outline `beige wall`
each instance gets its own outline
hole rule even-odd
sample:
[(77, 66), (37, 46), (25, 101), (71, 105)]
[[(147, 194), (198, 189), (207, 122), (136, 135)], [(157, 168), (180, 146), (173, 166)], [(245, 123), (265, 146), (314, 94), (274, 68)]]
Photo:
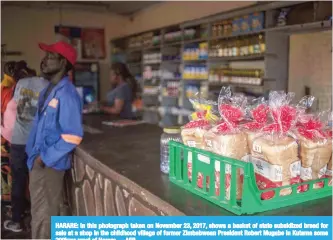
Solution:
[[(35, 9), (12, 7), (2, 7), (1, 14), (1, 44), (7, 44), (7, 50), (16, 51), (22, 51), (24, 55), (9, 57), (5, 60), (15, 60), (22, 59), (26, 60), (31, 67), (38, 70), (41, 58), (43, 54), (39, 49), (37, 44), (40, 42), (52, 43), (56, 40), (54, 32), (54, 26), (59, 24), (59, 9), (50, 10), (44, 9)], [(123, 26), (129, 21), (122, 17), (114, 15), (97, 13), (92, 13), (84, 11), (70, 11), (62, 10), (62, 25), (85, 27), (100, 27), (105, 29), (107, 56), (105, 60), (100, 62), (101, 66), (101, 93), (103, 97), (108, 89), (108, 66), (110, 59), (109, 39), (124, 34), (124, 28), (119, 26)]]
[(197, 19), (211, 15), (238, 8), (247, 6), (255, 3), (255, 1), (198, 1), (194, 2), (190, 1), (171, 1), (158, 4), (154, 5), (140, 12), (134, 16), (132, 22), (127, 26), (126, 33), (129, 34), (140, 32), (165, 26), (180, 23), (191, 20)]
[(304, 90), (306, 86), (310, 88), (311, 94), (315, 96), (318, 100), (314, 107), (320, 110), (325, 110), (331, 108), (332, 104), (332, 31), (327, 31), (323, 32), (292, 35), (290, 38), (289, 72), (289, 85), (288, 90), (296, 93), (296, 98), (299, 99), (305, 94)]
[[(133, 21), (117, 15), (99, 13), (95, 13), (84, 11), (62, 10), (61, 23), (63, 25), (83, 27), (100, 27), (105, 28), (107, 52), (107, 56), (105, 60), (100, 62), (101, 66), (101, 93), (103, 98), (109, 87), (108, 80), (108, 65), (110, 61), (110, 50), (109, 41), (110, 39), (169, 25), (175, 24), (190, 20), (196, 19), (251, 4), (255, 2), (239, 2), (235, 1), (225, 2), (206, 2), (166, 2), (154, 5), (140, 12), (135, 15)], [(22, 59), (26, 60), (31, 67), (37, 69), (39, 68), (40, 60), (43, 54), (38, 48), (38, 42), (43, 42), (50, 43), (55, 41), (54, 26), (60, 24), (60, 15), (58, 9), (44, 9), (12, 7), (7, 6), (1, 8), (1, 43), (7, 44), (7, 50), (24, 52), (22, 56), (17, 56), (9, 57), (5, 60), (17, 60)]]

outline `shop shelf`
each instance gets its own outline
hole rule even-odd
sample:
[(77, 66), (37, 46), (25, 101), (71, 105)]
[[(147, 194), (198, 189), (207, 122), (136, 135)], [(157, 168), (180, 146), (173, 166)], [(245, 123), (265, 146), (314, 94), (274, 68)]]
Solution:
[(178, 96), (162, 96), (161, 106), (178, 106)]
[(326, 20), (328, 21), (320, 21), (307, 23), (301, 24), (290, 25), (282, 26), (278, 26), (266, 29), (265, 31), (268, 32), (277, 31), (293, 33), (294, 32), (305, 32), (310, 31), (327, 30), (331, 30), (332, 28), (332, 21), (330, 20)]
[(142, 51), (142, 48), (130, 48), (126, 50), (126, 53), (140, 52)]
[(210, 62), (222, 62), (239, 61), (251, 61), (260, 60), (264, 60), (264, 58), (268, 55), (266, 54), (259, 54), (255, 55), (244, 56), (232, 57), (211, 57), (207, 60)]
[(200, 82), (203, 81), (208, 81), (208, 79), (196, 79), (192, 78), (194, 79), (190, 78), (192, 79), (187, 78), (183, 78), (184, 81)]
[(173, 47), (178, 46), (180, 47), (182, 43), (183, 42), (179, 41), (177, 42), (166, 42), (163, 44), (163, 48)]
[(184, 64), (198, 63), (201, 64), (199, 63), (204, 64), (206, 63), (208, 59), (195, 59), (193, 60), (183, 60), (184, 62)]
[(237, 34), (233, 35), (225, 36), (212, 37), (211, 39), (212, 41), (217, 40), (227, 39), (240, 37), (241, 36), (249, 36), (258, 34), (266, 32), (265, 31), (265, 29), (262, 29), (262, 30), (247, 32)]
[[(244, 162), (225, 157), (206, 151), (189, 147), (177, 142), (169, 141), (169, 151), (170, 169), (169, 178), (171, 182), (231, 212), (237, 215), (249, 214), (253, 214), (289, 206), (321, 198), (327, 197), (332, 195), (332, 186), (328, 186), (329, 180), (328, 178), (319, 179), (293, 185), (267, 189), (263, 190), (259, 190), (256, 183), (253, 165), (248, 162)], [(230, 200), (225, 199), (225, 171), (220, 171), (220, 195), (216, 197), (215, 188), (215, 162), (219, 162), (221, 170), (225, 168), (226, 164), (230, 164), (231, 171)], [(242, 196), (241, 200), (236, 200), (237, 172), (239, 169), (243, 174)], [(188, 177), (188, 170), (187, 166), (189, 157), (192, 159), (192, 182)], [(260, 199), (263, 193), (272, 192), (273, 190), (275, 194), (271, 199), (265, 200)], [(204, 188), (197, 187), (197, 178), (199, 171), (203, 176), (203, 182)], [(298, 193), (297, 190), (301, 185), (309, 185), (308, 191)], [(291, 194), (284, 196), (279, 196), (282, 190), (288, 188), (292, 190)], [(314, 183), (324, 182), (324, 187), (317, 189), (313, 188)], [(209, 176), (209, 188), (207, 191), (206, 180)]]
[(184, 45), (193, 43), (206, 42), (208, 41), (208, 38), (196, 38), (198, 39), (193, 39), (184, 41)]
[(181, 60), (164, 60), (163, 59), (162, 64), (180, 64), (181, 62)]
[(262, 84), (258, 85), (254, 84), (244, 84), (240, 83), (224, 82), (225, 83), (219, 82), (209, 82), (209, 86), (223, 86), (230, 85), (238, 87), (261, 87), (264, 85)]
[(151, 50), (160, 49), (161, 47), (161, 45), (158, 45), (154, 46), (144, 47), (143, 50)]

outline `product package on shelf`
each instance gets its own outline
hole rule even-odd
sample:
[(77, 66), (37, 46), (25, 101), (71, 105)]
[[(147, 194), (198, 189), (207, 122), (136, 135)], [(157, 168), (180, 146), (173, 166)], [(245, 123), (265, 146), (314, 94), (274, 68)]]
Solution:
[[(247, 143), (247, 137), (245, 133), (241, 131), (240, 127), (245, 115), (246, 98), (243, 96), (232, 96), (230, 89), (230, 87), (226, 88), (222, 88), (219, 98), (218, 109), (221, 117), (221, 121), (204, 135), (204, 149), (223, 156), (243, 161), (248, 161), (249, 157), (249, 151)], [(233, 166), (226, 164), (224, 169), (225, 173), (225, 199), (230, 201), (231, 177), (231, 170)], [(219, 162), (215, 162), (215, 192), (218, 197), (220, 194), (220, 171), (221, 171)], [(242, 192), (242, 176), (241, 169), (237, 168), (236, 193), (236, 198), (241, 200)]]
[[(291, 93), (278, 92), (274, 91), (269, 94), (269, 112), (272, 122), (266, 125), (262, 130), (264, 132), (254, 139), (251, 148), (251, 161), (253, 164), (256, 177), (256, 181), (259, 189), (264, 190), (264, 189), (273, 188), (295, 184), (300, 182), (300, 161), (298, 157), (298, 145), (296, 140), (291, 131), (296, 124), (297, 115), (297, 111), (296, 107), (290, 104), (295, 94)], [(269, 191), (262, 194), (261, 198), (265, 200), (270, 199), (275, 196), (275, 191)], [(280, 191), (280, 195), (282, 196), (291, 194), (292, 190), (291, 188), (285, 188)]]
[[(196, 97), (190, 99), (190, 103), (191, 102), (195, 111), (195, 112), (190, 115), (190, 122), (183, 126), (181, 130), (181, 134), (182, 138), (184, 144), (188, 146), (193, 147), (200, 149), (204, 149), (204, 141), (203, 137), (206, 132), (212, 127), (213, 123), (218, 120), (217, 116), (213, 112), (214, 101), (212, 102), (198, 98), (196, 93)], [(188, 169), (188, 177), (191, 182), (192, 178), (192, 153), (189, 153), (188, 161), (187, 165)], [(202, 174), (198, 175), (197, 183), (200, 188), (204, 187), (203, 186), (203, 178)]]
[[(325, 129), (327, 124), (328, 118), (326, 118), (328, 112), (324, 112), (319, 114), (305, 114), (299, 117), (297, 124), (296, 133), (298, 138), (299, 148), (299, 154), (301, 162), (301, 170), (300, 174), (301, 182), (324, 178), (328, 177), (331, 178), (331, 171), (332, 167), (328, 165), (331, 160), (332, 156), (332, 140), (331, 129)], [(313, 188), (322, 188), (324, 183), (325, 182), (320, 182), (313, 185)], [(308, 191), (310, 185), (302, 185), (299, 191)], [(321, 120), (320, 115), (322, 118)]]

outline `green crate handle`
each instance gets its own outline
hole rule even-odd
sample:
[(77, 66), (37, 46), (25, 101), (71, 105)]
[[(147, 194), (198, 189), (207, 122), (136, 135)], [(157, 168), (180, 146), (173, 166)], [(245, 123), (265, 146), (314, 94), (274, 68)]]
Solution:
[[(195, 148), (189, 147), (174, 141), (169, 141), (169, 161), (170, 167), (169, 178), (171, 182), (221, 207), (237, 215), (248, 214), (253, 214), (270, 210), (276, 209), (317, 199), (330, 196), (332, 195), (332, 187), (328, 185), (329, 179), (327, 178), (318, 179), (310, 181), (282, 187), (259, 190), (256, 183), (253, 165), (250, 163), (240, 161)], [(210, 163), (216, 161), (220, 161), (220, 196), (215, 196), (215, 168), (214, 164), (210, 164), (204, 163), (198, 160), (198, 156), (210, 158)], [(231, 176), (230, 199), (226, 201), (224, 184), (225, 178), (225, 172), (224, 170), (227, 163), (231, 166)], [(243, 184), (242, 199), (239, 201), (236, 200), (236, 185), (237, 177), (236, 173), (237, 169), (243, 169)], [(187, 166), (189, 153), (192, 153), (192, 182), (189, 181), (187, 173), (188, 171)], [(261, 193), (273, 191), (276, 193), (271, 199), (265, 200), (261, 200)], [(197, 186), (197, 182), (198, 168), (204, 176), (202, 189)], [(280, 196), (280, 191), (287, 188), (292, 189), (292, 193), (285, 196)], [(303, 185), (308, 185), (308, 191), (297, 193), (297, 187)], [(317, 189), (313, 189), (313, 183), (324, 182), (324, 187)], [(206, 178), (210, 177), (209, 188), (208, 192), (206, 189)]]

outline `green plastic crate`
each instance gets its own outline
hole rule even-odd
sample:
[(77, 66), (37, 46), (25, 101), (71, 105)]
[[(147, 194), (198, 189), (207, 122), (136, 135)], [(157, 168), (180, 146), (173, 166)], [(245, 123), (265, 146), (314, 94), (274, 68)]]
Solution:
[[(253, 165), (250, 163), (239, 161), (199, 149), (189, 147), (177, 142), (169, 141), (169, 153), (170, 167), (169, 178), (171, 182), (221, 207), (237, 215), (248, 214), (253, 214), (270, 210), (276, 209), (317, 199), (330, 196), (332, 195), (332, 187), (328, 185), (329, 179), (319, 179), (293, 185), (267, 189), (263, 190), (259, 190), (256, 184)], [(238, 168), (243, 169), (243, 184), (242, 199), (238, 201), (236, 198), (236, 180), (237, 182), (236, 172)], [(225, 194), (225, 170), (225, 164), (230, 164), (231, 168), (231, 180), (230, 199), (226, 201)], [(215, 195), (215, 161), (220, 161), (220, 196)], [(197, 178), (198, 172), (202, 173), (204, 177), (202, 185), (206, 186), (206, 178), (209, 177), (209, 189), (197, 187)], [(192, 153), (192, 182), (188, 178), (188, 170), (187, 166), (189, 153)], [(273, 191), (276, 193), (271, 199), (265, 200), (261, 200), (261, 193)], [(287, 188), (292, 189), (292, 193), (285, 196), (280, 196), (280, 191)], [(201, 155), (210, 158), (210, 163), (208, 164), (198, 160), (198, 156)], [(302, 185), (309, 185), (306, 192), (297, 193), (297, 188)], [(324, 188), (313, 189), (313, 184), (318, 182), (324, 182)]]

